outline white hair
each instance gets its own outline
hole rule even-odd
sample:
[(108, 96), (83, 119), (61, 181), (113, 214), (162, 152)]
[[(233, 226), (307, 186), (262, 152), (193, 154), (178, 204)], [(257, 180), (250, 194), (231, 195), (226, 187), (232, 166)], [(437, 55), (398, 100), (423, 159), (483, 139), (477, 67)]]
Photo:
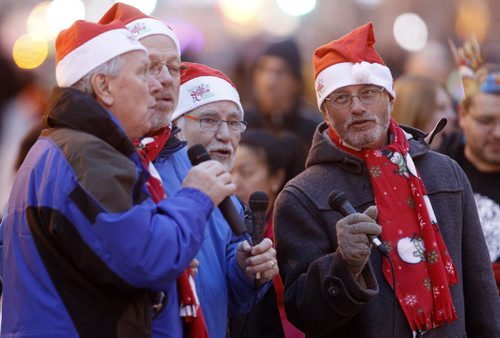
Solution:
[(95, 97), (95, 93), (91, 83), (91, 79), (94, 74), (104, 74), (112, 77), (116, 77), (120, 72), (124, 64), (123, 60), (122, 55), (118, 55), (90, 71), (73, 85), (71, 87), (79, 90), (91, 96)]

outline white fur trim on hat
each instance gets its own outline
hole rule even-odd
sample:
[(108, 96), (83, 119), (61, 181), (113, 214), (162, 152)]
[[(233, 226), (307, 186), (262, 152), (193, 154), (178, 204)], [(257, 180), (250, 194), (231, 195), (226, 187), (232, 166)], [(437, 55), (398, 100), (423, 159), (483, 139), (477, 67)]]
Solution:
[(183, 83), (180, 87), (178, 106), (173, 115), (172, 121), (196, 108), (209, 103), (220, 101), (233, 101), (238, 107), (242, 114), (242, 119), (244, 113), (237, 90), (229, 83), (223, 79), (215, 76), (200, 76)]
[(385, 88), (394, 99), (395, 95), (393, 84), (393, 79), (389, 68), (384, 65), (377, 63), (370, 63), (363, 61), (359, 63), (344, 62), (335, 64), (323, 70), (317, 77), (315, 83), (317, 101), (319, 109), (321, 110), (321, 106), (326, 97), (339, 88), (352, 85), (367, 84), (372, 84), (381, 86)]
[(141, 50), (146, 52), (146, 50), (131, 34), (126, 28), (115, 29), (104, 32), (89, 40), (73, 50), (62, 58), (57, 64), (56, 69), (56, 79), (59, 87), (70, 87), (81, 79), (92, 70), (115, 57), (128, 52), (136, 50)]
[(178, 53), (180, 54), (180, 45), (177, 37), (175, 33), (166, 25), (158, 19), (150, 18), (141, 18), (126, 24), (126, 28), (130, 31), (135, 38), (139, 40), (145, 37), (156, 34), (160, 34), (165, 35), (173, 40), (177, 48)]

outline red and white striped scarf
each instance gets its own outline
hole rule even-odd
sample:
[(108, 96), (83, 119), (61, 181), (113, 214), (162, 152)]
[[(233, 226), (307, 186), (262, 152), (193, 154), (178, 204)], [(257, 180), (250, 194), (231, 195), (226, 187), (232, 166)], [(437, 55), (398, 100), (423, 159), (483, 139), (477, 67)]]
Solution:
[[(190, 266), (188, 267), (177, 280), (177, 285), (180, 303), (180, 316), (183, 317), (188, 338), (208, 338), (208, 333), (202, 310), (198, 298)], [(147, 188), (151, 195), (153, 200), (157, 203), (166, 197), (166, 193), (159, 174), (152, 163), (160, 153), (167, 141), (171, 133), (171, 127), (169, 126), (141, 139), (134, 142), (145, 167), (149, 171), (150, 175), (146, 183)]]

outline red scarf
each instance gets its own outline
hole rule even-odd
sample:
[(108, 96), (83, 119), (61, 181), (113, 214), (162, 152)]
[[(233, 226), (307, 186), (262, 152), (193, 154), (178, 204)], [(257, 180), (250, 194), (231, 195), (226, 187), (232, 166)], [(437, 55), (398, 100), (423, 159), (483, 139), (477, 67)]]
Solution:
[[(208, 338), (208, 333), (203, 315), (196, 292), (196, 290), (190, 267), (188, 267), (177, 280), (177, 285), (180, 303), (180, 316), (183, 317), (188, 338)], [(166, 143), (171, 133), (171, 126), (161, 129), (140, 140), (136, 140), (134, 143), (142, 160), (150, 175), (146, 183), (147, 188), (151, 195), (153, 200), (157, 203), (166, 197), (166, 193), (163, 187), (161, 179), (152, 162), (155, 160)]]
[[(393, 139), (390, 144), (379, 149), (365, 149), (358, 151), (345, 146), (332, 128), (328, 130), (330, 138), (340, 148), (364, 160), (369, 171), (375, 199), (378, 210), (378, 220), (383, 229), (381, 238), (390, 251), (390, 256), (395, 266), (396, 280), (398, 284), (396, 291), (397, 297), (412, 330), (423, 331), (438, 327), (457, 319), (451, 296), (449, 286), (458, 283), (456, 270), (444, 242), (424, 185), (409, 153), (409, 145), (405, 134), (395, 121), (391, 119), (390, 130)], [(388, 283), (393, 287), (389, 262), (384, 259), (383, 272)]]

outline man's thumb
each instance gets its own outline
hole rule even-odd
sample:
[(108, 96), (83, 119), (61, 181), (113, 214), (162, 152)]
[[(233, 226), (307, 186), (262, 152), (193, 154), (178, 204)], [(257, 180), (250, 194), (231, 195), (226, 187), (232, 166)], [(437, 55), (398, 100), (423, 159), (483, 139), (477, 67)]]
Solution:
[(378, 215), (378, 211), (377, 206), (374, 205), (367, 208), (364, 212), (364, 214), (368, 216), (374, 220), (376, 221)]

